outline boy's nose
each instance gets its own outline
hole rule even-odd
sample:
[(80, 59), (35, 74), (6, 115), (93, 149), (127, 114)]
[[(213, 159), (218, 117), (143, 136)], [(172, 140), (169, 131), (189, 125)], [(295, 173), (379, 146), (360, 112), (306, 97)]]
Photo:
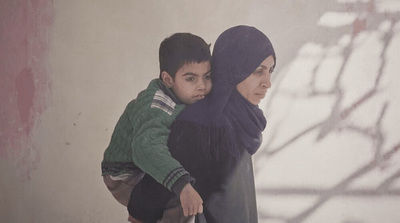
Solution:
[(201, 78), (198, 82), (198, 89), (200, 90), (204, 90), (206, 88), (206, 84), (204, 80), (202, 79)]

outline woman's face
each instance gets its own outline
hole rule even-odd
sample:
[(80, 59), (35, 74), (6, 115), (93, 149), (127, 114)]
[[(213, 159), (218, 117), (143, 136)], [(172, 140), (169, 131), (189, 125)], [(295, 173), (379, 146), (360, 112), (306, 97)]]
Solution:
[(244, 80), (237, 85), (237, 89), (241, 95), (254, 105), (258, 105), (265, 96), (267, 92), (267, 89), (271, 87), (271, 73), (273, 72), (274, 60), (272, 55), (268, 57), (259, 65), (255, 71)]

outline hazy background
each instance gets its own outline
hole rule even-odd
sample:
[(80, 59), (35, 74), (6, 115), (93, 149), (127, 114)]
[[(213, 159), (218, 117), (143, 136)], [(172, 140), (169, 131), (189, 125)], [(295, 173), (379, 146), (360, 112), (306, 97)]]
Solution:
[(68, 223), (83, 222), (127, 222), (127, 211), (114, 200), (102, 182), (100, 164), (115, 124), (127, 103), (154, 78), (158, 77), (158, 46), (164, 38), (176, 32), (190, 32), (200, 36), (213, 45), (219, 34), (228, 28), (241, 24), (255, 26), (265, 33), (273, 43), (277, 56), (277, 66), (273, 75), (272, 87), (261, 106), (268, 120), (263, 146), (254, 157), (260, 223), (280, 222), (389, 223), (400, 223), (400, 101), (400, 63), (400, 0), (336, 0), (192, 1), (183, 0), (151, 1), (25, 0), (0, 0), (0, 84), (0, 222)]

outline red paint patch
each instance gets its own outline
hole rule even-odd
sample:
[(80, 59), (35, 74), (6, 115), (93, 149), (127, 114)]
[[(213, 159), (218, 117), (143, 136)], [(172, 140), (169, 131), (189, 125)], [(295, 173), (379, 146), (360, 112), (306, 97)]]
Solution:
[(20, 117), (22, 123), (20, 124), (24, 125), (24, 130), (28, 133), (30, 132), (31, 128), (31, 127), (28, 122), (30, 118), (30, 114), (31, 110), (33, 107), (35, 89), (32, 71), (30, 69), (26, 68), (22, 71), (22, 72), (18, 74), (16, 78), (16, 82), (15, 86), (16, 86), (17, 105)]
[(0, 87), (0, 159), (9, 160), (17, 164), (23, 175), (29, 179), (30, 172), (35, 169), (40, 159), (40, 154), (38, 149), (33, 146), (31, 140), (32, 132), (38, 119), (47, 106), (47, 99), (50, 93), (49, 87), (50, 83), (47, 68), (46, 58), (49, 44), (49, 32), (53, 19), (53, 0), (14, 0), (12, 1), (0, 1), (0, 30), (1, 36), (0, 41), (0, 72), (1, 76)]
[(356, 19), (353, 23), (353, 34), (352, 32), (353, 36), (354, 36), (361, 32), (362, 31), (366, 30), (366, 19), (358, 19), (360, 18)]

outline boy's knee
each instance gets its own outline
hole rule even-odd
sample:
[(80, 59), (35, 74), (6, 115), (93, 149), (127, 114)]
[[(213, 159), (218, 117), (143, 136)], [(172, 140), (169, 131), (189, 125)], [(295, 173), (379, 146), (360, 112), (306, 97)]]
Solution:
[(130, 215), (129, 214), (128, 220), (129, 222), (134, 223), (143, 223), (143, 221), (136, 219)]
[(104, 176), (103, 175), (103, 180), (105, 184), (108, 189), (108, 190), (112, 191), (119, 187), (121, 185), (121, 181), (112, 180), (110, 176), (108, 175)]

